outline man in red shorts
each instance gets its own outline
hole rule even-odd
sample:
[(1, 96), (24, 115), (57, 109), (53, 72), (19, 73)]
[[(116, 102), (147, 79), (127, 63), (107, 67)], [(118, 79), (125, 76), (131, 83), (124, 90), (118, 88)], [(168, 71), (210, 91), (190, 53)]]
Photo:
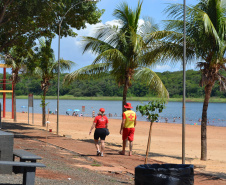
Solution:
[(118, 152), (122, 155), (125, 155), (126, 140), (128, 139), (130, 144), (129, 145), (129, 150), (130, 148), (129, 155), (130, 157), (132, 154), (132, 149), (134, 137), (135, 128), (136, 124), (136, 113), (130, 109), (133, 108), (130, 103), (125, 103), (127, 104), (123, 106), (127, 109), (123, 114), (123, 118), (120, 130), (120, 134), (122, 134), (123, 146), (123, 148), (121, 152)]

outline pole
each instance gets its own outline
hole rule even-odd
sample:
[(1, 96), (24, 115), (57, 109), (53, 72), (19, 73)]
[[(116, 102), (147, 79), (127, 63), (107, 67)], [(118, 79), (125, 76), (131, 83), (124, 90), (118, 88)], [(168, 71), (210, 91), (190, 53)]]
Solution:
[(186, 88), (186, 0), (184, 0), (184, 34), (183, 51), (183, 100), (182, 117), (182, 164), (185, 164), (185, 121), (186, 123), (185, 115), (185, 111), (186, 109), (185, 104)]
[(59, 133), (59, 97), (60, 81), (60, 35), (61, 25), (65, 17), (70, 10), (77, 5), (87, 1), (89, 1), (98, 2), (94, 0), (83, 0), (85, 1), (81, 1), (71, 6), (64, 15), (61, 19), (62, 20), (58, 19), (59, 21), (59, 27), (58, 42), (58, 82), (57, 97), (57, 125), (56, 132), (58, 136)]
[(57, 125), (56, 132), (58, 136), (59, 133), (59, 97), (60, 81), (60, 35), (61, 23), (59, 24), (59, 28), (58, 43), (58, 82), (57, 97)]

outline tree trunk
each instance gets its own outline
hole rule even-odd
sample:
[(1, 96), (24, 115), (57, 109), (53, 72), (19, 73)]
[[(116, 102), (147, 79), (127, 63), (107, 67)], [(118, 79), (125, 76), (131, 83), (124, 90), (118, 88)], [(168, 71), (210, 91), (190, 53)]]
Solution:
[(46, 126), (46, 111), (45, 108), (46, 110), (45, 101), (46, 93), (46, 89), (43, 90), (42, 104), (42, 125), (43, 127)]
[(205, 96), (203, 106), (202, 114), (201, 129), (201, 160), (202, 160), (206, 161), (207, 159), (207, 126), (206, 128), (207, 124), (207, 113), (208, 105), (212, 89), (212, 88), (214, 84), (213, 82), (213, 84), (209, 84), (205, 86)]
[(16, 83), (14, 83), (13, 97), (13, 103), (14, 111), (13, 109), (14, 113), (14, 122), (17, 122), (16, 109), (16, 95), (15, 91), (16, 87)]
[(151, 122), (150, 125), (149, 134), (147, 146), (146, 153), (145, 163), (143, 164), (147, 164), (148, 158), (148, 154), (150, 150), (151, 139), (151, 135), (153, 122)]
[(125, 112), (126, 110), (124, 107), (124, 105), (128, 102), (126, 101), (128, 89), (129, 88), (128, 81), (129, 83), (128, 78), (126, 78), (123, 91), (123, 98), (122, 107), (122, 111)]

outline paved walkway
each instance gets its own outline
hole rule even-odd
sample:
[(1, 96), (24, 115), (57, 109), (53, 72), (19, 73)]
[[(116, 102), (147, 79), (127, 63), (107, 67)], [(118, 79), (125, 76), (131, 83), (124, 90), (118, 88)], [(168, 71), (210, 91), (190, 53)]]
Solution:
[[(46, 130), (36, 129), (26, 124), (16, 123), (5, 123), (5, 130), (13, 132), (16, 135), (21, 135), (52, 145), (59, 147), (68, 151), (74, 152), (80, 154), (81, 156), (89, 158), (96, 161), (96, 162), (101, 163), (101, 168), (99, 167), (87, 165), (75, 164), (73, 165), (75, 166), (87, 168), (101, 172), (118, 173), (127, 175), (134, 176), (134, 171), (135, 167), (139, 165), (144, 163), (144, 156), (138, 155), (129, 156), (127, 155), (123, 156), (118, 154), (118, 151), (106, 147), (105, 155), (104, 157), (96, 156), (96, 152), (95, 147), (92, 140), (85, 140), (81, 141), (72, 139), (67, 137), (58, 136), (50, 132), (44, 131)], [(213, 176), (209, 174), (205, 174), (195, 169), (195, 185), (226, 185), (226, 180), (220, 178), (216, 176)], [(149, 164), (157, 163), (161, 163), (160, 161), (156, 161), (149, 159)], [(4, 126), (3, 129), (4, 131)]]

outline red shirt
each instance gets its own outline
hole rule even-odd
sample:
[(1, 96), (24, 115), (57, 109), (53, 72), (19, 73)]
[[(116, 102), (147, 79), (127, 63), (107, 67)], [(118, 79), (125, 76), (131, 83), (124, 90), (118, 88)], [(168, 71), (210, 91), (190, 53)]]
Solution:
[(100, 115), (96, 116), (94, 121), (96, 124), (95, 128), (106, 128), (106, 126), (108, 122), (108, 118), (105, 116), (101, 117), (103, 116)]

